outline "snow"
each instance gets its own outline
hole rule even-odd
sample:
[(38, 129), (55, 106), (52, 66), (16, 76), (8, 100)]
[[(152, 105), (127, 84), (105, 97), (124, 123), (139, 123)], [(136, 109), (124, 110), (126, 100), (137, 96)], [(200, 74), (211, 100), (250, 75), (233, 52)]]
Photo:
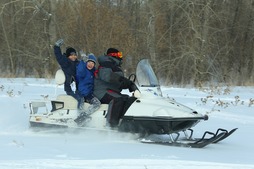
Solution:
[(209, 120), (201, 122), (194, 127), (195, 132), (193, 136), (200, 137), (205, 130), (215, 131), (220, 127), (229, 130), (237, 127), (239, 129), (228, 138), (217, 144), (213, 144), (201, 149), (166, 146), (140, 143), (134, 134), (113, 132), (89, 130), (60, 130), (40, 131), (32, 130), (29, 126), (28, 120), (29, 114), (28, 102), (32, 99), (49, 99), (53, 98), (58, 94), (64, 93), (62, 86), (56, 87), (54, 80), (26, 78), (18, 78), (12, 79), (0, 78), (0, 97), (1, 101), (0, 122), (0, 169), (79, 169), (83, 168), (96, 169), (125, 169), (129, 168), (138, 169), (163, 169), (167, 168), (174, 169), (237, 169), (254, 169), (254, 160), (253, 155), (254, 149), (254, 145), (252, 141), (252, 131), (254, 127), (254, 104), (252, 100), (254, 99), (254, 87), (221, 87), (210, 89), (202, 90), (191, 88), (162, 87), (163, 95), (170, 97), (181, 103), (209, 116)]

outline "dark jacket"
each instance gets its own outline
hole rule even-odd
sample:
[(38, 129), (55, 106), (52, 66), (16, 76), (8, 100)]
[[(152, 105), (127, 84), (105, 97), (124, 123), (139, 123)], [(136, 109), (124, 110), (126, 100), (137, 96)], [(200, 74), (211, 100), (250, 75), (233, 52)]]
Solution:
[(62, 54), (61, 49), (60, 47), (56, 46), (54, 46), (54, 50), (55, 56), (57, 61), (61, 67), (64, 73), (66, 78), (64, 86), (64, 90), (67, 92), (72, 92), (71, 86), (70, 85), (74, 80), (75, 82), (76, 76), (76, 67), (79, 62), (78, 60), (74, 61), (72, 61), (66, 57), (66, 54)]
[(94, 89), (94, 93), (96, 97), (100, 100), (101, 100), (104, 95), (109, 91), (119, 93), (119, 95), (122, 90), (123, 89), (127, 89), (131, 85), (131, 81), (124, 77), (124, 74), (121, 68), (121, 61), (113, 57), (109, 56), (100, 56), (98, 59), (99, 66), (96, 75), (94, 83), (95, 83)]
[(89, 95), (93, 94), (94, 86), (94, 77), (95, 67), (92, 69), (91, 70), (87, 69), (87, 62), (81, 61), (80, 62), (77, 66), (76, 73), (77, 73), (76, 75), (78, 87), (79, 94), (81, 94), (81, 96), (85, 97)]

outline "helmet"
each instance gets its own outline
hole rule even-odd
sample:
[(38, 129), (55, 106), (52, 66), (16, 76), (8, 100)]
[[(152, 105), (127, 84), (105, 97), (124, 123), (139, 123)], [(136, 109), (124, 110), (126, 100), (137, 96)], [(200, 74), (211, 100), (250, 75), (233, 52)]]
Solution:
[(66, 57), (70, 57), (68, 56), (75, 54), (73, 55), (77, 55), (76, 52), (76, 50), (74, 48), (70, 47), (69, 46), (66, 50)]
[(117, 59), (122, 60), (122, 52), (118, 52), (120, 51), (114, 48), (109, 48), (107, 51), (107, 56), (111, 56), (117, 58)]

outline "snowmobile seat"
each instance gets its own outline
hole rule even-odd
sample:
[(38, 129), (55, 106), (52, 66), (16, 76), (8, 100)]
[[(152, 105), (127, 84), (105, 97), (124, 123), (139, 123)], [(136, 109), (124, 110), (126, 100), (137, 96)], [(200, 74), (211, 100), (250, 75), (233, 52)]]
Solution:
[(108, 104), (101, 104), (99, 110), (103, 111), (107, 111), (108, 109)]
[[(53, 100), (51, 101), (52, 107), (51, 113), (52, 112), (60, 109), (69, 110), (73, 110), (77, 109), (78, 101), (76, 99), (69, 95), (63, 94), (62, 95), (58, 95), (56, 99), (57, 100)], [(97, 110), (102, 111), (103, 111), (105, 114), (108, 109), (108, 104), (101, 104), (100, 108)], [(89, 103), (85, 103), (85, 107), (88, 107), (89, 105)]]
[(52, 107), (52, 108), (51, 112), (57, 110), (61, 109), (68, 110), (73, 110), (77, 109), (77, 107), (78, 103), (76, 99), (69, 95), (63, 94), (62, 95), (58, 95), (56, 99), (56, 100), (51, 101)]

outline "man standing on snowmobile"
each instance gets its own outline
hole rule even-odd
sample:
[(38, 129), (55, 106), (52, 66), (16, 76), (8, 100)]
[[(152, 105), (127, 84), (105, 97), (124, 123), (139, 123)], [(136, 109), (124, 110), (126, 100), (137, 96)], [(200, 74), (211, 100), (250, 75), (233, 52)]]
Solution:
[[(78, 118), (74, 120), (76, 123), (81, 124), (86, 117), (90, 115), (97, 110), (98, 110), (101, 104), (99, 100), (93, 95), (94, 87), (94, 76), (95, 70), (96, 58), (93, 53), (89, 54), (87, 59), (85, 63), (82, 59), (80, 62), (77, 66), (76, 70), (77, 84), (78, 88), (78, 92), (81, 98), (81, 103), (79, 109), (81, 112), (78, 117)], [(85, 101), (91, 104), (90, 105), (85, 111), (83, 106), (83, 104), (84, 106), (84, 101)]]
[(75, 83), (76, 83), (76, 66), (78, 65), (79, 61), (77, 58), (77, 54), (75, 49), (71, 47), (69, 47), (67, 48), (65, 53), (63, 54), (62, 54), (60, 46), (63, 45), (64, 41), (63, 39), (58, 39), (60, 40), (57, 40), (54, 46), (54, 50), (55, 56), (57, 61), (61, 67), (65, 75), (65, 78), (64, 89), (67, 95), (73, 96), (79, 102), (80, 102), (80, 98), (77, 92), (76, 91), (77, 87)]
[(106, 53), (106, 55), (100, 56), (98, 59), (99, 64), (95, 79), (95, 84), (94, 93), (96, 97), (100, 100), (102, 104), (109, 104), (107, 115), (107, 121), (111, 127), (117, 126), (121, 117), (122, 117), (129, 107), (136, 99), (135, 97), (129, 97), (129, 95), (121, 94), (122, 89), (129, 89), (130, 92), (137, 91), (139, 90), (134, 83), (130, 80), (124, 77), (124, 74), (121, 68), (122, 60), (122, 52), (120, 52), (114, 48), (109, 48)]

